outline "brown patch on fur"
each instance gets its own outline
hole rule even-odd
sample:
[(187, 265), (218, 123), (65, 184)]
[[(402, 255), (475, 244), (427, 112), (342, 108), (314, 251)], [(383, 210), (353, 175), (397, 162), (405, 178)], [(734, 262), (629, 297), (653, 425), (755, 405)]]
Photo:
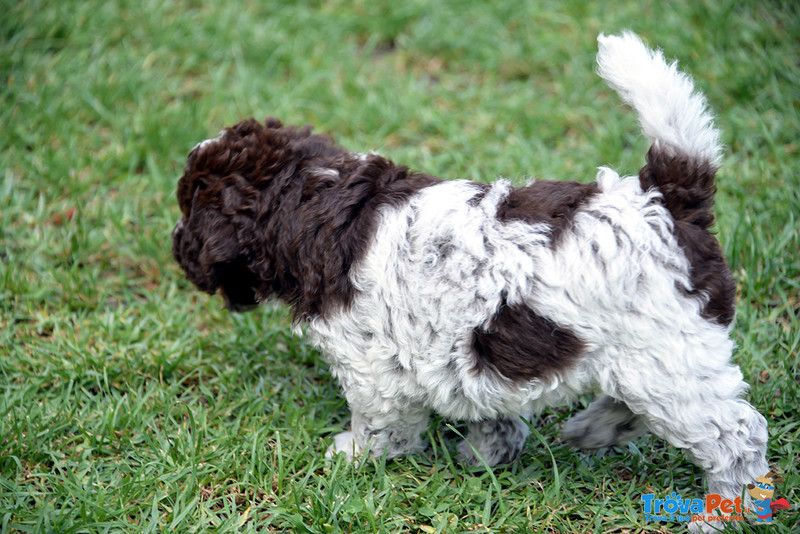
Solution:
[(480, 204), (487, 193), (491, 188), (490, 184), (479, 182), (471, 182), (477, 190), (476, 194), (471, 198), (467, 201), (469, 206), (474, 207), (478, 206)]
[[(358, 156), (336, 146), (328, 136), (311, 134), (311, 128), (284, 127), (277, 119), (267, 119), (264, 125), (251, 119), (226, 130), (220, 139), (193, 150), (178, 185), (178, 200), (184, 217), (173, 234), (173, 253), (191, 281), (200, 289), (212, 294), (221, 286), (227, 298), (238, 297), (245, 302), (229, 302), (230, 309), (247, 308), (254, 294), (259, 301), (274, 294), (291, 305), (296, 319), (319, 317), (351, 302), (355, 291), (349, 279), (350, 267), (364, 256), (377, 228), (377, 211), (381, 206), (401, 203), (423, 188), (441, 182), (436, 177), (413, 172), (378, 155)], [(243, 282), (255, 284), (251, 292), (241, 286)]]
[(539, 378), (546, 378), (572, 365), (583, 354), (584, 344), (570, 331), (560, 327), (550, 320), (537, 314), (529, 308), (521, 304), (508, 306), (504, 304), (486, 326), (473, 332), (472, 345), (476, 358), (475, 369), (482, 372), (488, 368), (498, 372), (506, 378), (516, 381), (526, 381)]
[(644, 191), (656, 187), (662, 194), (665, 207), (669, 210), (674, 220), (674, 234), (679, 245), (683, 250), (690, 264), (690, 277), (693, 288), (687, 292), (691, 295), (702, 295), (708, 299), (702, 310), (703, 317), (725, 326), (732, 322), (734, 315), (735, 285), (728, 267), (723, 257), (720, 245), (708, 228), (715, 222), (712, 210), (716, 189), (714, 182), (716, 168), (707, 162), (694, 160), (685, 155), (669, 155), (651, 146), (647, 156), (647, 164), (639, 172), (640, 185)]
[(572, 181), (537, 181), (525, 187), (514, 189), (508, 196), (505, 201), (498, 206), (497, 217), (502, 221), (518, 220), (533, 224), (548, 224), (551, 229), (550, 234), (551, 246), (556, 247), (564, 231), (570, 227), (576, 210), (590, 199), (598, 190), (596, 183), (584, 184)]

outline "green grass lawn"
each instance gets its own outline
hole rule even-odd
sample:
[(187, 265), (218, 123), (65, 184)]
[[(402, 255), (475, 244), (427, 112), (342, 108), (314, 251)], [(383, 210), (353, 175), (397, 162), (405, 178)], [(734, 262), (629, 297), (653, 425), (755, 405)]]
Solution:
[(196, 292), (170, 257), (171, 230), (179, 214), (174, 187), (193, 144), (248, 116), (276, 116), (291, 124), (312, 124), (355, 151), (377, 150), (397, 161), (438, 176), (488, 181), (500, 175), (521, 182), (529, 177), (591, 181), (599, 164), (635, 174), (647, 149), (632, 114), (594, 73), (595, 36), (630, 28), (680, 61), (707, 94), (728, 148), (718, 179), (718, 233), (738, 284), (735, 358), (752, 385), (748, 399), (770, 420), (769, 460), (785, 474), (778, 491), (793, 504), (769, 527), (744, 527), (745, 532), (798, 533), (800, 435), (798, 354), (800, 343), (800, 12), (797, 2), (712, 0), (591, 2), (568, 0), (495, 2), (423, 1), (218, 2), (142, 0), (0, 0), (0, 532), (675, 532), (683, 526), (644, 521), (640, 494), (704, 496), (701, 473), (681, 452), (650, 436), (620, 449), (588, 453), (572, 450), (559, 437), (568, 407), (542, 414), (517, 464), (488, 473), (473, 473), (452, 459), (460, 428), (436, 420), (428, 432), (429, 449), (410, 458), (354, 466), (322, 458), (331, 436), (348, 424), (348, 410), (318, 353), (291, 333), (287, 310), (277, 306), (238, 316), (222, 310), (221, 299)]

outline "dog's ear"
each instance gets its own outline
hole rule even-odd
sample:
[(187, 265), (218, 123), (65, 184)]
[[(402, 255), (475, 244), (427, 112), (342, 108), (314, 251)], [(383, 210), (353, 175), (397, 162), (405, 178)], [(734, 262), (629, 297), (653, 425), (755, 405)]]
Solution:
[(749, 484), (748, 483), (747, 488), (751, 490), (755, 488), (755, 485), (753, 484)]

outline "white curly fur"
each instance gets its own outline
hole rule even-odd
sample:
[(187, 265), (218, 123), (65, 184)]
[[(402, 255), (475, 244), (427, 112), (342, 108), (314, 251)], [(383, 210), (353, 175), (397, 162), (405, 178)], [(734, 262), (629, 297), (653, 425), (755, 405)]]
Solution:
[(598, 74), (637, 112), (644, 134), (658, 147), (664, 150), (685, 154), (707, 161), (718, 168), (721, 158), (721, 147), (718, 130), (713, 126), (713, 117), (708, 113), (705, 96), (695, 91), (692, 79), (677, 69), (677, 62), (667, 64), (661, 51), (648, 49), (634, 33), (625, 32), (619, 36), (606, 36), (602, 34), (598, 37), (599, 51), (597, 58)]
[[(567, 437), (580, 446), (614, 445), (621, 436), (593, 436), (600, 427), (627, 421), (626, 429), (636, 435), (642, 424), (677, 447), (684, 448), (707, 473), (708, 492), (731, 498), (739, 496), (743, 486), (768, 471), (765, 455), (767, 436), (765, 419), (741, 397), (746, 388), (739, 368), (729, 362), (733, 347), (728, 328), (702, 317), (703, 296), (689, 296), (684, 289), (691, 288), (690, 265), (672, 233), (673, 220), (654, 190), (642, 191), (637, 177), (621, 177), (609, 168), (600, 168), (596, 178), (600, 191), (579, 208), (557, 246), (551, 246), (547, 225), (500, 221), (495, 212), (512, 187), (502, 179), (485, 192), (468, 181), (450, 181), (423, 189), (402, 206), (382, 209), (378, 231), (365, 258), (352, 270), (352, 281), (358, 293), (348, 310), (307, 324), (312, 341), (327, 355), (352, 411), (352, 431), (338, 435), (328, 455), (343, 451), (351, 459), (369, 447), (370, 454), (394, 457), (419, 449), (431, 409), (447, 418), (470, 422), (469, 445), (461, 444), (461, 455), (474, 464), (481, 455), (490, 466), (513, 458), (522, 446), (528, 427), (519, 417), (537, 413), (546, 406), (567, 402), (579, 393), (596, 387), (609, 397), (593, 407), (592, 416), (568, 423)], [(718, 165), (720, 146), (702, 95), (695, 93), (690, 79), (665, 62), (661, 53), (647, 50), (635, 34), (600, 38), (599, 73), (637, 110), (644, 130), (655, 144)], [(522, 304), (573, 333), (584, 342), (585, 352), (578, 362), (546, 380), (510, 381), (496, 373), (476, 372), (470, 336), (496, 313), (504, 296), (509, 305)]]

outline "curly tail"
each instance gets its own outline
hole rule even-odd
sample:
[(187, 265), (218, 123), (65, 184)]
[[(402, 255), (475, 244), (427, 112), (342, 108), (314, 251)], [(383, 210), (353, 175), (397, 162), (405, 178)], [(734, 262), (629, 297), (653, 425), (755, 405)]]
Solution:
[(647, 190), (655, 187), (662, 193), (666, 206), (676, 221), (684, 221), (705, 229), (713, 224), (714, 177), (720, 164), (722, 147), (704, 96), (695, 90), (692, 79), (678, 70), (677, 63), (667, 63), (661, 51), (648, 49), (636, 34), (625, 32), (618, 36), (606, 36), (602, 34), (598, 37), (599, 51), (597, 55), (598, 73), (637, 113), (643, 132), (651, 140), (652, 145), (647, 155), (647, 164), (639, 173), (642, 189)]

